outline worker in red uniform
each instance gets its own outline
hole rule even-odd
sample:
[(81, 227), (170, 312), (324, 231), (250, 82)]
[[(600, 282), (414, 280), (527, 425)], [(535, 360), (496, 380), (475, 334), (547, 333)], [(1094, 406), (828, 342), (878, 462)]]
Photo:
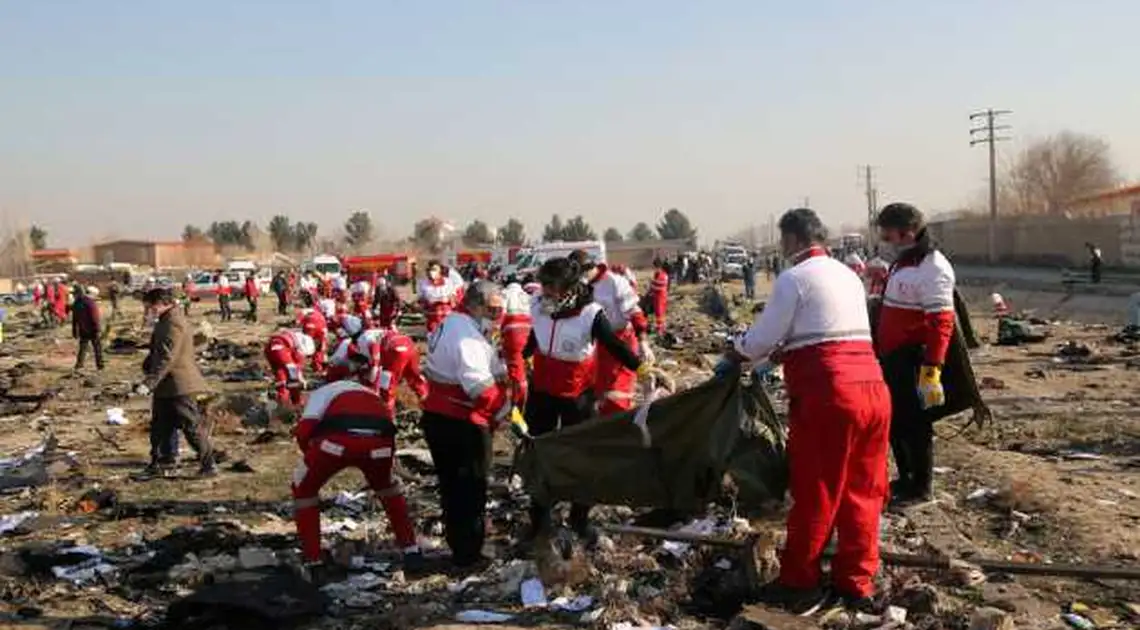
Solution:
[[(633, 350), (620, 340), (611, 326), (602, 306), (593, 301), (589, 285), (582, 282), (584, 270), (572, 258), (554, 258), (543, 263), (538, 275), (542, 288), (542, 297), (532, 309), (532, 330), (523, 356), (533, 356), (533, 372), (524, 415), (529, 434), (536, 437), (563, 428), (576, 425), (595, 416), (592, 391), (595, 375), (595, 344), (601, 344), (626, 368), (646, 376), (648, 365), (640, 361)], [(590, 505), (575, 503), (570, 508), (569, 524), (587, 546), (594, 546), (599, 536), (589, 521)], [(551, 506), (532, 501), (528, 538), (533, 539), (549, 529)]]
[(304, 368), (305, 360), (315, 352), (314, 340), (299, 329), (282, 329), (272, 334), (267, 343), (264, 353), (274, 380), (277, 401), (282, 404), (290, 404), (299, 405), (302, 401), (302, 395), (305, 385)]
[(314, 341), (314, 351), (311, 358), (311, 368), (315, 373), (320, 374), (324, 372), (328, 346), (328, 324), (326, 319), (318, 308), (306, 308), (301, 311), (298, 318), (298, 324), (302, 332)]
[(481, 552), (484, 542), (488, 479), (491, 464), (492, 434), (496, 426), (505, 422), (521, 421), (521, 416), (511, 403), (509, 388), (505, 383), (505, 368), (488, 336), (503, 307), (501, 293), (496, 285), (480, 280), (469, 287), (460, 306), (440, 323), (429, 339), (425, 374), (428, 379), (428, 394), (424, 401), (421, 428), (429, 447), (438, 478), (445, 537), (452, 554), (452, 563), (460, 568), (471, 568), (488, 562)]
[(32, 295), (34, 308), (38, 311), (40, 309), (41, 303), (44, 298), (44, 285), (38, 281), (34, 285), (32, 291)]
[[(395, 411), (395, 389), (400, 382), (406, 383), (421, 401), (427, 394), (427, 384), (420, 370), (419, 353), (413, 341), (408, 337), (392, 329), (365, 329), (352, 336), (350, 351), (363, 358), (359, 374), (360, 381), (378, 393), (394, 418)], [(345, 325), (359, 329), (359, 320), (353, 318), (353, 322)]]
[(892, 399), (891, 444), (899, 476), (892, 486), (892, 499), (901, 503), (926, 500), (932, 495), (933, 468), (933, 424), (925, 415), (925, 410), (943, 405), (946, 400), (940, 374), (956, 325), (954, 306), (955, 273), (948, 260), (931, 242), (922, 213), (912, 205), (892, 202), (881, 210), (876, 220), (883, 241), (898, 253), (886, 283), (876, 331), (876, 344)]
[(438, 260), (430, 260), (427, 266), (426, 277), (421, 279), (418, 286), (417, 296), (425, 314), (426, 327), (429, 334), (433, 332), (461, 299), (459, 292), (462, 288), (461, 284), (457, 285), (453, 274), (444, 268)]
[(41, 316), (44, 323), (50, 326), (58, 326), (59, 322), (55, 318), (55, 312), (54, 308), (59, 287), (57, 281), (53, 279), (46, 285), (44, 295), (44, 302), (41, 308)]
[(326, 274), (319, 279), (318, 292), (320, 298), (333, 298), (333, 283), (331, 277)]
[(507, 373), (512, 386), (512, 399), (515, 405), (521, 407), (525, 405), (528, 385), (526, 360), (523, 353), (530, 335), (532, 325), (531, 318), (532, 303), (531, 296), (525, 292), (519, 283), (509, 283), (503, 291), (503, 317), (499, 325), (500, 354), (506, 366)]
[(764, 361), (776, 353), (782, 361), (789, 404), (787, 449), (792, 506), (787, 518), (787, 537), (778, 579), (762, 588), (762, 602), (783, 605), (800, 614), (822, 603), (828, 595), (820, 584), (822, 555), (835, 531), (839, 541), (831, 566), (831, 588), (851, 607), (863, 611), (869, 606), (879, 565), (879, 518), (888, 491), (887, 476), (891, 398), (873, 349), (865, 293), (859, 278), (841, 262), (830, 257), (825, 249), (826, 229), (811, 209), (797, 209), (786, 212), (779, 222), (782, 251), (791, 265), (776, 278), (769, 300), (748, 331), (738, 339), (717, 373), (731, 372), (728, 363)]
[(876, 255), (867, 263), (864, 276), (864, 280), (868, 295), (871, 299), (881, 299), (886, 286), (889, 274), (890, 266), (882, 257)]
[(65, 283), (57, 281), (54, 299), (51, 305), (53, 316), (58, 325), (67, 320), (67, 316), (70, 298), (70, 293)]
[(361, 319), (364, 328), (367, 329), (372, 327), (371, 307), (370, 303), (371, 293), (371, 285), (365, 281), (357, 281), (351, 285), (351, 306), (349, 313)]
[(665, 263), (657, 258), (654, 262), (654, 272), (650, 287), (650, 294), (653, 304), (656, 333), (663, 336), (665, 332), (666, 313), (669, 282), (669, 275), (665, 268)]
[(422, 557), (400, 484), (392, 476), (395, 448), (396, 425), (389, 409), (375, 392), (351, 379), (327, 384), (312, 393), (293, 432), (304, 457), (293, 476), (294, 515), (303, 558), (315, 580), (321, 572), (320, 490), (334, 475), (347, 468), (355, 468), (361, 471), (372, 491), (381, 501), (398, 546), (403, 550), (405, 569), (420, 564)]
[[(586, 276), (592, 289), (594, 301), (601, 306), (615, 334), (622, 343), (637, 353), (642, 362), (653, 364), (654, 358), (648, 338), (648, 321), (641, 309), (638, 295), (625, 277), (603, 264), (597, 265), (584, 261), (579, 264), (588, 269)], [(604, 346), (597, 348), (596, 373), (594, 389), (600, 415), (606, 416), (633, 408), (637, 374), (628, 368)]]
[(251, 322), (258, 322), (258, 302), (260, 293), (256, 278), (251, 273), (245, 276), (243, 289), (248, 308), (246, 319)]
[(385, 329), (394, 328), (401, 309), (401, 301), (395, 288), (385, 276), (379, 276), (374, 286), (372, 305), (373, 318), (377, 326)]

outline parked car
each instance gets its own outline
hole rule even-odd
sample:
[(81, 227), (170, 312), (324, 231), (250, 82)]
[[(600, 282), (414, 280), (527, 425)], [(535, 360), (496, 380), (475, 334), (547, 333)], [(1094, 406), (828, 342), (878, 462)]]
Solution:
[(0, 294), (0, 303), (7, 305), (25, 305), (33, 303), (33, 297), (31, 293), (25, 292), (20, 293), (14, 293)]

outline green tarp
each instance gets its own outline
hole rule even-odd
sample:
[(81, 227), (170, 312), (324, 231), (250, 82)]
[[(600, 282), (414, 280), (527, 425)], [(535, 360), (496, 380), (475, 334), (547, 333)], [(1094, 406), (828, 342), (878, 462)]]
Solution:
[(725, 473), (731, 476), (736, 489), (736, 502), (742, 508), (758, 507), (771, 499), (782, 500), (786, 486), (785, 429), (759, 385), (746, 388), (738, 374), (718, 378), (653, 403), (644, 416), (645, 432), (637, 425), (638, 410), (594, 420), (523, 442), (516, 455), (516, 466), (531, 497), (543, 503), (562, 501), (699, 511), (721, 494)]

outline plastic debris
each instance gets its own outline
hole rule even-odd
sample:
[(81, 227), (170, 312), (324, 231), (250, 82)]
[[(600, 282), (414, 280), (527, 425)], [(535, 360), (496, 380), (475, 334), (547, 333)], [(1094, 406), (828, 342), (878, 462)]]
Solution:
[(121, 408), (116, 407), (106, 409), (106, 421), (107, 425), (122, 426), (130, 424), (129, 420), (126, 418), (124, 410)]
[(514, 615), (478, 609), (460, 611), (455, 617), (456, 621), (463, 623), (486, 624), (502, 623), (513, 619)]

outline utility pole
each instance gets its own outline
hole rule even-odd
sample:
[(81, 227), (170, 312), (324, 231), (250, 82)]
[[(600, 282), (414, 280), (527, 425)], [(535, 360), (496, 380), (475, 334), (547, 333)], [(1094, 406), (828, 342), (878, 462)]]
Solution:
[(998, 125), (994, 123), (999, 116), (1011, 113), (1011, 110), (997, 110), (990, 108), (984, 111), (971, 114), (970, 119), (973, 125), (980, 119), (984, 119), (983, 125), (971, 128), (970, 132), (971, 138), (970, 143), (971, 147), (984, 143), (988, 145), (989, 157), (989, 188), (990, 216), (988, 230), (988, 261), (991, 265), (997, 263), (997, 215), (998, 209), (996, 159), (996, 142), (1011, 140), (1008, 136), (999, 137), (996, 132), (1010, 129), (1011, 125)]
[(870, 165), (865, 165), (861, 169), (864, 181), (867, 206), (868, 247), (870, 248), (870, 244), (876, 241), (875, 234), (875, 227), (878, 204), (878, 191), (875, 186), (874, 173), (874, 167)]

